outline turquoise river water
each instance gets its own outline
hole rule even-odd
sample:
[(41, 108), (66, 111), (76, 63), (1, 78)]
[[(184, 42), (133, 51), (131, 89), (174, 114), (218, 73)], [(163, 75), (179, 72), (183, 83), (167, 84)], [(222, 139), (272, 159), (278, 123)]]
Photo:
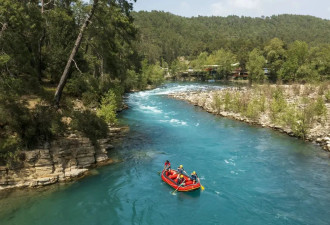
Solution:
[[(146, 224), (178, 224), (182, 225), (191, 224), (257, 225), (274, 224), (301, 224), (330, 225), (330, 156), (317, 146), (265, 128), (256, 127), (232, 120), (212, 115), (186, 103), (169, 98), (166, 94), (177, 91), (222, 87), (214, 85), (172, 83), (153, 90), (129, 94), (127, 101), (129, 109), (120, 114), (121, 122), (130, 126), (130, 132), (122, 144), (109, 153), (111, 158), (118, 159), (117, 163), (94, 170), (92, 175), (71, 184), (61, 184), (35, 190), (17, 190), (0, 195), (0, 225), (80, 225), (103, 224), (107, 225)], [(157, 172), (161, 170), (166, 159), (170, 160), (173, 168), (182, 164), (187, 172), (197, 171), (206, 190), (172, 194), (173, 189), (163, 182)]]

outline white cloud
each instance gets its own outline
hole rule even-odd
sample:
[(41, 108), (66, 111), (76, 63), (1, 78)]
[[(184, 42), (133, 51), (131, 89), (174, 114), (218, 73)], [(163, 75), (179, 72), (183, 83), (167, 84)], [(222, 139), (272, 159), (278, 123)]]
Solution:
[(264, 2), (267, 1), (271, 1), (269, 0), (258, 0), (223, 0), (225, 1), (220, 1), (211, 5), (211, 9), (212, 15), (224, 16), (233, 15), (240, 15), (255, 16), (256, 14), (261, 15), (263, 11), (262, 8)]
[(229, 0), (229, 1), (227, 0), (227, 4), (236, 8), (252, 9), (256, 9), (260, 8), (261, 4), (260, 0)]
[(223, 3), (219, 2), (220, 3), (215, 3), (211, 5), (212, 16), (213, 15), (225, 15), (223, 14), (227, 15), (226, 8), (225, 8)]
[(188, 4), (188, 3), (184, 1), (185, 2), (181, 2), (181, 4), (180, 4), (182, 8), (188, 8), (189, 7), (190, 9), (190, 4)]

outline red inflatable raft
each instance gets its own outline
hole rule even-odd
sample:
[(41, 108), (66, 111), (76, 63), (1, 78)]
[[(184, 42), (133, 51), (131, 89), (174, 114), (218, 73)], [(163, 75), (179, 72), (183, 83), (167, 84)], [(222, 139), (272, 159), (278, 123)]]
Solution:
[(188, 176), (184, 175), (185, 181), (186, 179), (185, 185), (179, 187), (179, 186), (177, 183), (177, 178), (176, 180), (177, 174), (178, 174), (176, 170), (171, 170), (168, 172), (167, 172), (164, 170), (163, 169), (161, 176), (162, 180), (175, 189), (179, 188), (178, 189), (177, 191), (183, 191), (187, 192), (188, 191), (192, 191), (200, 188), (201, 186), (199, 182), (198, 182), (194, 184), (193, 183)]

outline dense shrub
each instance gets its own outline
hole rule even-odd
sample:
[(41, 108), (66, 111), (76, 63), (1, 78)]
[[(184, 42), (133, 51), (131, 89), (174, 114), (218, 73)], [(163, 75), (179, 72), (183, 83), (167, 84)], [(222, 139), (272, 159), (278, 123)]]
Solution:
[(306, 137), (308, 130), (309, 124), (307, 119), (306, 121), (306, 117), (307, 115), (295, 107), (298, 107), (294, 105), (290, 105), (285, 109), (285, 113), (283, 113), (281, 117), (281, 121), (282, 123), (290, 128), (294, 134), (296, 136), (300, 137), (304, 139)]
[(253, 99), (249, 102), (246, 110), (244, 114), (246, 116), (251, 119), (252, 119), (256, 120), (259, 116), (260, 112), (260, 108), (258, 100), (254, 98), (255, 99)]
[(229, 92), (227, 92), (229, 91), (225, 92), (224, 99), (224, 109), (225, 111), (229, 111), (231, 108), (231, 96)]
[(70, 79), (68, 81), (65, 87), (65, 90), (68, 95), (76, 97), (81, 97), (83, 93), (87, 91), (89, 88), (87, 81), (86, 83), (86, 78), (83, 76), (76, 76), (78, 77), (73, 77)]
[(231, 103), (232, 101), (231, 105), (232, 104), (231, 108), (233, 112), (238, 113), (240, 112), (240, 105), (241, 95), (238, 93), (234, 93), (236, 94), (233, 94), (231, 98), (232, 98)]
[(325, 98), (327, 103), (330, 103), (330, 90), (328, 90), (325, 94)]
[(0, 152), (0, 165), (3, 166), (7, 166), (7, 168), (12, 168), (17, 167), (22, 165), (22, 155), (19, 150), (16, 150), (14, 151)]
[[(33, 122), (33, 126), (37, 129), (35, 129), (35, 133), (31, 134), (31, 136), (30, 140), (31, 140), (35, 139), (36, 143), (42, 144), (43, 143), (51, 140), (56, 136), (63, 134), (66, 130), (67, 126), (61, 121), (62, 116), (52, 108), (48, 106), (38, 105), (37, 106), (32, 112), (33, 118), (32, 117)], [(33, 147), (33, 144), (29, 145)]]
[(87, 91), (82, 94), (82, 102), (83, 102), (85, 106), (90, 107), (96, 107), (98, 106), (100, 97), (98, 93), (94, 91)]
[(275, 122), (279, 120), (281, 116), (281, 113), (284, 112), (287, 105), (286, 101), (284, 97), (283, 90), (279, 88), (276, 88), (273, 92), (273, 96), (271, 101), (270, 104), (270, 116), (273, 122)]
[(116, 110), (121, 108), (123, 104), (123, 102), (122, 97), (124, 93), (124, 89), (123, 87), (119, 85), (116, 85), (112, 87), (110, 91), (109, 89), (104, 96), (106, 96), (110, 93), (108, 92), (113, 92), (114, 94), (114, 98), (116, 106)]
[(124, 82), (124, 88), (125, 92), (128, 92), (132, 90), (137, 88), (138, 84), (138, 74), (133, 70), (127, 70), (126, 74), (126, 78)]
[(322, 82), (319, 86), (318, 90), (318, 94), (321, 95), (325, 94), (325, 93), (328, 89), (329, 83), (327, 82)]
[(142, 63), (142, 68), (138, 82), (139, 82), (140, 86), (145, 88), (147, 84), (148, 85), (157, 85), (161, 84), (164, 80), (164, 72), (160, 66), (160, 64), (158, 63), (151, 65), (150, 66), (146, 60), (145, 59)]
[(0, 158), (7, 159), (12, 158), (19, 149), (29, 149), (34, 148), (46, 142), (50, 142), (53, 138), (64, 133), (66, 127), (61, 120), (61, 115), (52, 108), (41, 104), (36, 105), (34, 109), (29, 109), (21, 102), (9, 101), (2, 101), (0, 104)]
[(215, 109), (218, 114), (221, 112), (222, 101), (220, 95), (218, 93), (214, 93), (213, 96), (213, 104), (212, 104), (214, 111)]
[(303, 93), (305, 96), (309, 96), (311, 94), (315, 92), (315, 88), (311, 85), (308, 84), (304, 85), (304, 89)]
[(102, 98), (100, 107), (97, 112), (97, 115), (102, 118), (108, 123), (115, 123), (117, 122), (116, 117), (116, 111), (118, 103), (117, 102), (117, 98), (115, 93), (113, 90), (109, 90), (107, 94), (103, 97)]
[(291, 105), (286, 107), (285, 111), (281, 117), (282, 121), (286, 125), (291, 128), (291, 129), (295, 135), (304, 139), (305, 139), (311, 126), (317, 118), (325, 117), (327, 112), (323, 99), (320, 96), (315, 102), (311, 102), (308, 98), (303, 98), (299, 108), (297, 105)]
[(305, 139), (309, 129), (315, 118), (315, 108), (314, 103), (310, 103), (309, 100), (305, 99), (303, 99), (304, 104), (305, 103), (302, 109), (298, 109), (296, 112), (296, 119), (295, 123), (296, 125), (297, 126), (293, 127), (293, 131), (297, 136), (302, 138)]
[(265, 112), (266, 110), (266, 97), (263, 95), (261, 95), (258, 100), (259, 105), (260, 109), (261, 112)]
[(0, 165), (3, 166), (8, 164), (8, 162), (16, 161), (13, 159), (17, 159), (14, 156), (16, 155), (21, 144), (18, 139), (12, 136), (8, 136), (0, 135)]
[(266, 99), (264, 95), (259, 95), (261, 96), (256, 96), (251, 99), (248, 103), (247, 106), (243, 112), (244, 112), (244, 115), (251, 119), (257, 120), (262, 112), (265, 112), (266, 108)]
[(86, 110), (82, 112), (74, 112), (73, 115), (72, 121), (71, 123), (72, 129), (78, 131), (82, 133), (91, 140), (93, 144), (97, 144), (97, 139), (103, 138), (107, 137), (108, 127), (105, 121), (97, 116), (96, 114), (88, 110)]
[(292, 86), (293, 92), (295, 95), (299, 95), (300, 93), (301, 85), (299, 84), (293, 84)]
[(321, 117), (325, 117), (327, 114), (327, 109), (325, 105), (325, 103), (322, 97), (318, 97), (315, 103), (314, 104), (314, 111), (317, 116)]

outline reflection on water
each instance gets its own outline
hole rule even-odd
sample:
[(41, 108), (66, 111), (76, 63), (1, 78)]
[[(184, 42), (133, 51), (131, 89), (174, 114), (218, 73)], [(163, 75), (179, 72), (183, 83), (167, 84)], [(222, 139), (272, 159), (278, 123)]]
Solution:
[(72, 185), (72, 183), (60, 183), (56, 184), (39, 188), (35, 188), (31, 189), (27, 188), (11, 190), (8, 190), (0, 192), (0, 218), (11, 213), (13, 217), (15, 213), (22, 207), (28, 206), (38, 200), (39, 201), (43, 199), (47, 198), (56, 192), (60, 191), (64, 191)]

